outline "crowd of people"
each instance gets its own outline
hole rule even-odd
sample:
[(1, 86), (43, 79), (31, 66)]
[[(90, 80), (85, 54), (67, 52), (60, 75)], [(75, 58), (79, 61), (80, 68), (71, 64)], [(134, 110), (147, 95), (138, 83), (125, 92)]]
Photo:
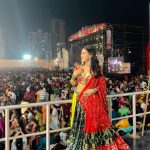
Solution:
[[(4, 70), (0, 72), (0, 106), (35, 103), (53, 101), (58, 101), (62, 100), (71, 99), (73, 91), (73, 89), (70, 85), (70, 80), (71, 74), (64, 71), (51, 71), (44, 69), (18, 69), (16, 70)], [(11, 109), (10, 112), (10, 136), (15, 136), (32, 133), (39, 131), (45, 131), (46, 127), (46, 105), (41, 107), (33, 107), (17, 109)], [(70, 110), (70, 104), (65, 104), (63, 105), (58, 104), (50, 106), (50, 130), (62, 128), (69, 126)], [(45, 135), (41, 136), (35, 137), (34, 136), (27, 138), (18, 139), (10, 141), (10, 147), (12, 150), (21, 149), (44, 149), (46, 146), (46, 136)], [(5, 137), (5, 114), (3, 110), (0, 113), (0, 138)], [(65, 145), (67, 134), (65, 131), (59, 133), (59, 135), (63, 141), (64, 145)], [(59, 137), (55, 138), (57, 134), (51, 134), (50, 141), (51, 144), (55, 144)], [(4, 144), (2, 141), (0, 144), (0, 149), (4, 149)]]
[[(130, 78), (126, 78), (126, 76), (123, 80), (115, 79), (107, 79), (107, 94), (109, 95), (122, 94), (124, 93), (139, 92), (148, 90), (148, 76), (138, 75), (140, 76), (131, 76)], [(126, 96), (122, 97), (113, 97), (112, 102), (112, 118), (123, 117), (134, 114), (133, 113), (133, 109), (132, 96)], [(123, 118), (125, 119), (113, 121), (113, 123), (119, 130), (122, 135), (125, 135), (129, 133), (132, 133), (133, 127), (133, 119), (131, 118)], [(136, 95), (136, 113), (143, 113), (145, 109), (146, 103), (146, 94), (138, 94), (140, 95)], [(137, 122), (136, 123), (138, 132), (139, 131), (141, 131), (143, 122), (143, 116), (141, 115), (136, 118)], [(146, 129), (149, 128), (150, 123), (149, 118), (150, 116), (148, 115), (147, 115), (145, 127)], [(150, 109), (150, 105), (148, 105), (148, 112)], [(150, 100), (150, 99), (148, 100), (149, 102)]]
[[(23, 104), (44, 102), (53, 101), (59, 101), (63, 100), (72, 99), (74, 88), (70, 86), (70, 81), (72, 72), (60, 71), (51, 71), (47, 69), (18, 69), (14, 70), (8, 69), (10, 70), (4, 70), (0, 72), (0, 106), (11, 105)], [(33, 107), (17, 109), (10, 109), (10, 116), (9, 121), (10, 127), (9, 132), (11, 137), (25, 134), (34, 133), (38, 131), (42, 132), (46, 130), (46, 105), (41, 107)], [(124, 78), (123, 80), (108, 78), (106, 78), (107, 85), (106, 89), (108, 95), (118, 94), (130, 92), (136, 92), (146, 90), (148, 85), (147, 76), (133, 76), (129, 78)], [(56, 104), (50, 106), (50, 129), (52, 130), (67, 127), (70, 125), (70, 118), (71, 104)], [(16, 139), (10, 141), (10, 150), (29, 150), (36, 149), (40, 150), (45, 149), (46, 145), (46, 134), (41, 136), (36, 136), (27, 137)], [(127, 97), (113, 98), (112, 105), (112, 119), (120, 116), (124, 116), (132, 114), (132, 96), (125, 96)], [(65, 150), (68, 133), (67, 131), (62, 131), (58, 133), (54, 133), (50, 134), (50, 143), (54, 145), (54, 149), (59, 149), (61, 146)], [(122, 125), (119, 120), (113, 122), (116, 127), (121, 127), (124, 135), (128, 132), (132, 132), (132, 119), (124, 119)], [(146, 95), (138, 95), (136, 102), (136, 109), (137, 113), (143, 112), (145, 107), (145, 103)], [(0, 138), (5, 138), (5, 113), (2, 109), (0, 112)], [(0, 144), (0, 149), (4, 149), (5, 145), (3, 141)], [(142, 122), (142, 116), (137, 119), (138, 123)]]

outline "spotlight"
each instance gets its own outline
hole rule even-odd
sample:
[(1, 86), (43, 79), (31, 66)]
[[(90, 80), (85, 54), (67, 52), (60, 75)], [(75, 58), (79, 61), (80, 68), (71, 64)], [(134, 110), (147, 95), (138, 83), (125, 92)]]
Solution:
[(24, 54), (23, 57), (24, 60), (30, 60), (31, 59), (31, 55), (29, 54)]
[(36, 57), (33, 59), (36, 61), (39, 59)]

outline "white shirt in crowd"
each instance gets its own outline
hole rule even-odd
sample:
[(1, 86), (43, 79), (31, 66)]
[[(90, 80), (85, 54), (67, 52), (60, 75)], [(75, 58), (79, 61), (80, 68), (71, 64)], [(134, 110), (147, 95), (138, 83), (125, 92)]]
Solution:
[[(60, 99), (59, 95), (56, 95), (55, 99), (53, 100), (56, 101), (61, 101), (61, 97)], [(56, 106), (60, 106), (60, 104), (55, 104)]]
[(8, 95), (14, 104), (16, 103), (16, 94), (13, 92), (8, 92)]
[(61, 131), (59, 134), (61, 139), (66, 146), (67, 143), (67, 133)]
[(58, 112), (56, 108), (53, 108), (51, 116), (51, 120), (50, 127), (52, 129), (59, 129), (60, 127), (60, 123), (58, 117)]
[(39, 91), (39, 96), (40, 100), (46, 100), (46, 93), (44, 89)]
[[(14, 139), (11, 145), (11, 150), (17, 150), (16, 141), (16, 139)], [(27, 138), (25, 136), (23, 139), (22, 137), (23, 143), (23, 150), (26, 150), (27, 144)]]

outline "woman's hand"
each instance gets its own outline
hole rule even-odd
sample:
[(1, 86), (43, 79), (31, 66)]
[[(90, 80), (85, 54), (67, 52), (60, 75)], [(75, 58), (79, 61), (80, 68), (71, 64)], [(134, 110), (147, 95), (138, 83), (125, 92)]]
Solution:
[(95, 90), (93, 89), (89, 89), (87, 90), (82, 94), (85, 96), (90, 96), (94, 94), (95, 94)]
[(76, 66), (76, 68), (75, 68), (73, 73), (73, 77), (77, 78), (84, 70), (84, 67), (82, 66)]
[(75, 68), (70, 82), (72, 86), (75, 86), (77, 84), (76, 80), (79, 75), (82, 74), (83, 70), (84, 72), (84, 67), (82, 66), (76, 66)]

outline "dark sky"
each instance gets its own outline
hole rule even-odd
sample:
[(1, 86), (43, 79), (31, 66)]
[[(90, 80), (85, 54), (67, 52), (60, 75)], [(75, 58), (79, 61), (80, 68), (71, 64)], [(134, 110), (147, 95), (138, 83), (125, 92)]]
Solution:
[(7, 32), (7, 49), (11, 55), (11, 51), (20, 50), (26, 47), (26, 37), (29, 31), (34, 31), (38, 29), (36, 28), (41, 28), (45, 31), (49, 31), (49, 26), (51, 18), (60, 18), (66, 20), (66, 28), (67, 36), (73, 33), (78, 31), (82, 26), (91, 25), (102, 22), (106, 22), (118, 24), (124, 24), (141, 25), (148, 26), (148, 0), (0, 0), (0, 24)]

